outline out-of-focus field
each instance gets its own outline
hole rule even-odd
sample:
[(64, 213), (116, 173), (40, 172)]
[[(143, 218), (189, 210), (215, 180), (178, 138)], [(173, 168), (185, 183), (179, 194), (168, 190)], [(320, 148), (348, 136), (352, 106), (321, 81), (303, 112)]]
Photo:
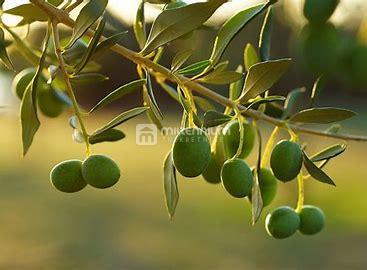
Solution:
[[(21, 151), (19, 129), (16, 119), (1, 117), (0, 122), (2, 129), (0, 141), (0, 240), (0, 269), (70, 269), (107, 270), (126, 269), (130, 270), (157, 269), (207, 270), (226, 269), (367, 269), (367, 166), (367, 144), (350, 143), (345, 155), (331, 163), (327, 170), (337, 183), (337, 189), (312, 181), (306, 182), (306, 202), (321, 206), (327, 215), (327, 228), (320, 235), (309, 237), (298, 235), (283, 241), (272, 240), (265, 232), (263, 219), (254, 227), (250, 226), (250, 206), (247, 201), (233, 199), (226, 194), (221, 185), (215, 186), (206, 183), (200, 178), (193, 180), (179, 178), (180, 200), (174, 221), (169, 221), (164, 204), (162, 184), (162, 161), (170, 146), (167, 139), (160, 139), (159, 146), (136, 146), (134, 122), (122, 127), (129, 137), (120, 143), (99, 145), (93, 148), (95, 153), (103, 153), (112, 156), (121, 166), (123, 177), (116, 187), (108, 190), (96, 190), (89, 187), (80, 193), (71, 195), (58, 192), (50, 185), (48, 176), (50, 168), (59, 161), (74, 158), (83, 158), (83, 146), (72, 142), (66, 119), (50, 120), (42, 126), (28, 156), (23, 159), (19, 158)], [(295, 205), (297, 192), (294, 184), (282, 184), (276, 201), (265, 211), (264, 216), (270, 209), (283, 204)], [(311, 149), (317, 149), (326, 143), (320, 139)]]

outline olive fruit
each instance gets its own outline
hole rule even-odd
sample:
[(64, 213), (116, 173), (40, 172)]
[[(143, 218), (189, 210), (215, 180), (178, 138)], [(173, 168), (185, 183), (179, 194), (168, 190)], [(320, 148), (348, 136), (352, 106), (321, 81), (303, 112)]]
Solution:
[(103, 189), (108, 188), (116, 184), (120, 177), (120, 170), (117, 164), (110, 158), (104, 155), (92, 155), (83, 161), (82, 168), (82, 174), (87, 183), (93, 187)]
[(299, 229), (300, 223), (300, 218), (294, 209), (286, 206), (281, 207), (277, 208), (271, 213), (267, 215), (265, 223), (266, 229), (269, 235), (277, 239), (283, 239), (288, 237), (292, 235)]
[(54, 118), (58, 116), (64, 111), (65, 107), (65, 103), (62, 102), (56, 95), (55, 90), (54, 90), (49, 86), (44, 89), (38, 91), (38, 106), (42, 113), (46, 116), (51, 117), (49, 118)]
[(37, 71), (33, 68), (27, 68), (18, 73), (14, 78), (12, 84), (12, 90), (15, 96), (19, 98), (21, 100), (27, 87), (32, 80), (36, 72)]
[(196, 128), (186, 128), (181, 131), (176, 137), (174, 141), (173, 146), (172, 152), (174, 165), (180, 174), (186, 177), (194, 177), (198, 176), (204, 172), (210, 161), (211, 157), (211, 153), (210, 144), (207, 136), (203, 130)]
[(319, 208), (314, 206), (308, 205), (303, 206), (303, 207), (299, 213), (300, 220), (300, 224), (299, 231), (303, 234), (307, 235), (311, 235), (319, 233), (324, 227), (325, 221), (325, 217), (323, 211)]
[(321, 24), (327, 22), (330, 17), (331, 17), (339, 3), (339, 0), (306, 0), (304, 6), (303, 12), (305, 17), (307, 18), (310, 23)]
[(208, 165), (202, 174), (203, 178), (208, 182), (210, 183), (217, 184), (221, 182), (221, 167), (217, 162), (215, 159), (214, 153), (212, 151), (211, 156), (211, 157)]
[(62, 162), (58, 164), (51, 170), (50, 177), (51, 182), (55, 188), (62, 192), (71, 193), (77, 192), (85, 188), (87, 184), (82, 175), (82, 161), (78, 160), (68, 160)]
[[(263, 204), (264, 207), (269, 205), (274, 199), (276, 195), (277, 191), (277, 180), (271, 170), (272, 169), (265, 168), (261, 168), (258, 174), (259, 174), (259, 186), (262, 198)], [(251, 200), (251, 196), (249, 196), (250, 202)]]
[[(237, 152), (239, 146), (240, 140), (239, 121), (232, 121), (225, 126), (222, 131), (223, 133), (223, 140), (225, 152), (228, 157), (233, 157)], [(254, 146), (255, 142), (255, 137), (256, 133), (254, 127), (248, 123), (243, 123), (244, 135), (244, 140), (241, 155), (238, 157), (242, 158), (246, 158), (251, 152)]]
[(286, 140), (282, 140), (275, 146), (272, 152), (270, 160), (271, 167), (274, 174), (276, 178), (283, 182), (287, 182), (293, 180), (299, 173), (301, 169), (303, 160), (303, 154), (300, 146), (296, 143)]
[(237, 198), (242, 198), (247, 196), (250, 194), (253, 182), (253, 177), (252, 172), (250, 168), (243, 159), (234, 158), (236, 159), (231, 159), (225, 162), (221, 170), (221, 177), (223, 185), (229, 194)]

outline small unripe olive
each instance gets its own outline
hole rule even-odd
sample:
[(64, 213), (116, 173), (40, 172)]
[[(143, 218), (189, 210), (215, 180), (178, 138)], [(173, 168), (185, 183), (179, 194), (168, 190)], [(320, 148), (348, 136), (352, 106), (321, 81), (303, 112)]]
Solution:
[(117, 183), (120, 177), (120, 170), (117, 164), (110, 158), (104, 155), (90, 155), (87, 159), (83, 161), (82, 168), (82, 173), (84, 178), (88, 184), (96, 188), (104, 189), (111, 187)]
[(63, 112), (65, 108), (65, 104), (56, 96), (56, 94), (53, 89), (49, 86), (47, 88), (43, 89), (38, 92), (38, 104), (39, 108), (44, 115), (51, 118), (54, 118), (58, 116)]
[[(277, 180), (271, 170), (272, 169), (265, 168), (261, 168), (259, 172), (259, 185), (261, 193), (263, 204), (264, 207), (269, 205), (274, 199), (276, 195), (277, 191)], [(251, 200), (251, 196), (249, 196), (250, 202)]]
[(211, 157), (209, 163), (205, 170), (202, 174), (203, 178), (208, 182), (213, 184), (217, 184), (221, 182), (221, 167), (216, 161), (213, 153), (212, 152)]
[(27, 68), (18, 73), (14, 78), (12, 84), (12, 91), (16, 97), (17, 97), (21, 100), (23, 97), (25, 91), (29, 84), (32, 80), (36, 72), (37, 71), (33, 68)]
[(172, 152), (174, 165), (180, 174), (186, 177), (194, 177), (198, 176), (203, 173), (208, 165), (211, 158), (211, 153), (210, 144), (207, 136), (203, 130), (196, 128), (186, 128), (181, 131), (176, 137), (174, 141), (173, 146)]
[(234, 158), (236, 159), (231, 159), (225, 162), (221, 170), (221, 177), (223, 185), (229, 194), (237, 198), (242, 198), (247, 196), (250, 194), (253, 182), (253, 177), (252, 172), (250, 168), (243, 159)]
[(300, 224), (299, 231), (303, 234), (307, 235), (311, 235), (319, 233), (324, 227), (325, 221), (325, 217), (323, 211), (319, 208), (314, 206), (308, 205), (304, 205), (299, 214), (300, 220)]
[[(223, 129), (223, 138), (224, 148), (227, 156), (231, 158), (236, 154), (239, 146), (240, 140), (239, 121), (232, 121), (226, 125)], [(246, 158), (251, 152), (254, 146), (255, 142), (256, 133), (253, 125), (247, 123), (243, 123), (244, 135), (244, 140), (241, 154), (239, 158)]]
[(304, 11), (304, 15), (308, 20), (309, 22), (317, 24), (321, 24), (327, 22), (334, 12), (340, 1), (338, 0), (305, 0), (304, 8), (303, 13)]
[(278, 143), (274, 148), (271, 155), (270, 161), (272, 170), (276, 178), (283, 182), (287, 182), (293, 180), (299, 173), (302, 167), (303, 158), (303, 154), (300, 146), (296, 143), (287, 140), (283, 140)]
[(267, 215), (265, 224), (268, 234), (273, 237), (277, 239), (283, 239), (288, 237), (292, 235), (299, 229), (300, 223), (300, 219), (298, 215), (295, 210), (287, 206), (283, 206), (276, 209), (271, 213)]
[(82, 175), (82, 161), (78, 160), (68, 160), (62, 162), (58, 164), (51, 170), (50, 177), (51, 182), (55, 188), (62, 192), (71, 193), (77, 192), (83, 189), (87, 184)]

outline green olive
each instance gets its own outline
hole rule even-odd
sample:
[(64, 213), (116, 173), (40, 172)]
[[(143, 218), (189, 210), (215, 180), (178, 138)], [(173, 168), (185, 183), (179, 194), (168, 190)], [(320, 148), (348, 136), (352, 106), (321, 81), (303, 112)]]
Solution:
[(338, 0), (305, 0), (304, 8), (303, 10), (304, 16), (308, 19), (310, 23), (321, 24), (327, 22), (334, 12), (340, 1)]
[(250, 194), (253, 182), (253, 177), (252, 172), (250, 168), (243, 159), (234, 158), (236, 159), (231, 159), (225, 162), (221, 170), (221, 177), (223, 185), (229, 194), (237, 198), (242, 198), (247, 196)]
[(204, 172), (202, 174), (203, 178), (208, 182), (213, 184), (217, 184), (221, 182), (221, 166), (216, 162), (215, 157), (213, 151), (208, 165)]
[(299, 173), (302, 167), (303, 158), (303, 154), (300, 146), (296, 143), (289, 141), (283, 140), (278, 143), (274, 148), (271, 155), (270, 161), (272, 170), (276, 178), (283, 182), (287, 182), (293, 180)]
[(55, 188), (62, 192), (71, 193), (77, 192), (85, 188), (87, 184), (82, 175), (82, 162), (79, 160), (68, 160), (62, 162), (58, 164), (51, 170), (50, 177), (51, 182)]
[(82, 168), (82, 173), (84, 178), (88, 184), (96, 188), (103, 189), (111, 187), (117, 183), (120, 177), (120, 170), (117, 164), (110, 158), (104, 155), (90, 155), (87, 159), (83, 161)]
[[(240, 140), (240, 136), (239, 125), (238, 121), (232, 121), (226, 125), (223, 129), (223, 140), (225, 152), (228, 157), (233, 157), (237, 152), (239, 146)], [(256, 133), (253, 125), (247, 123), (243, 123), (244, 133), (244, 141), (240, 158), (246, 158), (251, 152), (254, 146), (255, 142)]]
[(30, 83), (32, 80), (36, 72), (37, 71), (33, 68), (27, 68), (18, 73), (14, 78), (12, 84), (12, 91), (16, 97), (17, 97), (21, 100), (27, 87)]
[(54, 118), (60, 115), (64, 110), (66, 106), (56, 95), (55, 90), (53, 90), (49, 85), (47, 88), (43, 89), (38, 92), (38, 104), (39, 108), (44, 115), (48, 117)]
[(304, 205), (299, 214), (300, 220), (300, 224), (299, 231), (303, 234), (307, 235), (311, 235), (319, 233), (324, 227), (325, 221), (325, 217), (323, 211), (319, 208), (314, 206), (308, 205)]
[(174, 141), (172, 150), (173, 160), (175, 167), (182, 176), (189, 177), (194, 177), (198, 176), (204, 172), (210, 161), (211, 157), (211, 153), (210, 144), (207, 136), (203, 130), (196, 128), (186, 128), (181, 131), (176, 137)]
[(276, 209), (271, 213), (267, 215), (265, 225), (266, 223), (266, 229), (269, 235), (277, 239), (283, 239), (288, 237), (292, 235), (299, 229), (300, 223), (300, 219), (298, 215), (295, 210), (287, 206), (283, 206)]

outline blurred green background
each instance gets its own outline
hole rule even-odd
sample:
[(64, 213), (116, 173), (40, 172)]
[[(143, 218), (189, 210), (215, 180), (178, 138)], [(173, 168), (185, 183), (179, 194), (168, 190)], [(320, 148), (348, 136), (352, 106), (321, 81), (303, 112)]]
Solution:
[[(281, 184), (275, 202), (264, 210), (263, 217), (254, 228), (250, 225), (251, 211), (249, 201), (232, 199), (220, 185), (210, 185), (200, 178), (189, 180), (179, 177), (180, 200), (173, 221), (169, 220), (165, 207), (162, 182), (162, 163), (173, 137), (160, 137), (156, 146), (138, 146), (135, 142), (135, 127), (137, 123), (148, 123), (144, 116), (121, 126), (128, 137), (120, 143), (104, 144), (93, 147), (93, 152), (110, 155), (119, 163), (123, 175), (121, 181), (111, 189), (101, 191), (89, 187), (77, 194), (64, 194), (55, 190), (49, 182), (49, 171), (57, 163), (66, 159), (83, 158), (83, 145), (73, 143), (67, 122), (73, 111), (66, 111), (60, 119), (41, 118), (42, 126), (28, 155), (21, 159), (20, 129), (17, 116), (19, 103), (10, 92), (11, 74), (2, 71), (0, 78), (2, 89), (0, 93), (1, 103), (9, 106), (0, 113), (1, 134), (0, 141), (0, 203), (0, 269), (93, 269), (163, 270), (180, 269), (184, 270), (251, 269), (367, 269), (367, 198), (366, 194), (367, 184), (367, 144), (350, 142), (346, 153), (331, 163), (326, 170), (337, 183), (337, 189), (311, 180), (306, 181), (306, 203), (317, 205), (324, 210), (327, 218), (326, 229), (316, 236), (308, 237), (297, 234), (286, 240), (274, 240), (267, 235), (264, 228), (264, 216), (272, 209), (280, 205), (296, 206), (297, 188), (295, 183)], [(367, 134), (367, 87), (364, 82), (350, 81), (339, 65), (335, 65), (336, 71), (330, 75), (330, 80), (317, 101), (318, 106), (342, 106), (357, 111), (360, 116), (343, 124), (342, 133)], [(276, 8), (276, 19), (274, 24), (272, 57), (302, 57), (296, 45), (305, 22), (298, 10), (301, 1), (281, 1)], [(137, 77), (134, 65), (111, 53), (101, 61), (103, 73), (112, 79), (107, 83), (85, 87), (77, 91), (78, 100), (87, 108), (116, 87)], [(350, 7), (343, 1), (332, 21), (343, 34), (336, 41), (344, 44), (345, 39), (367, 47), (363, 28), (365, 4), (361, 1), (350, 1)], [(310, 90), (316, 76), (310, 73), (296, 60), (291, 70), (273, 90), (278, 93), (285, 93), (296, 87), (305, 86)], [(224, 58), (232, 61), (233, 69), (242, 61), (242, 50), (247, 41), (256, 44), (262, 17), (253, 22), (234, 40)], [(88, 129), (93, 130), (126, 108), (141, 103), (140, 95), (133, 95), (88, 121)], [(193, 61), (202, 60), (209, 52), (208, 42), (212, 42), (215, 35), (215, 29), (204, 28), (196, 32), (193, 38), (195, 42), (187, 41), (184, 46), (196, 45), (198, 49)], [(163, 92), (157, 89), (157, 95), (166, 117), (165, 125), (178, 126), (180, 107), (171, 102)], [(302, 137), (309, 145), (309, 151), (313, 152), (339, 141), (308, 137)], [(108, 21), (118, 30), (131, 29), (127, 22), (116, 16), (117, 1), (110, 1), (114, 4)], [(43, 31), (32, 26), (28, 41), (33, 44), (38, 44)], [(11, 56), (19, 70), (28, 66), (16, 51), (12, 51)], [(166, 65), (179, 47), (173, 43), (163, 59)], [(131, 32), (123, 45), (137, 49)], [(360, 77), (367, 77), (367, 61), (361, 61)], [(263, 124), (264, 138), (270, 132), (269, 126)], [(227, 88), (213, 87), (217, 91), (227, 95)], [(254, 156), (250, 156), (249, 163), (254, 164)], [(361, 59), (351, 54), (350, 59)]]

